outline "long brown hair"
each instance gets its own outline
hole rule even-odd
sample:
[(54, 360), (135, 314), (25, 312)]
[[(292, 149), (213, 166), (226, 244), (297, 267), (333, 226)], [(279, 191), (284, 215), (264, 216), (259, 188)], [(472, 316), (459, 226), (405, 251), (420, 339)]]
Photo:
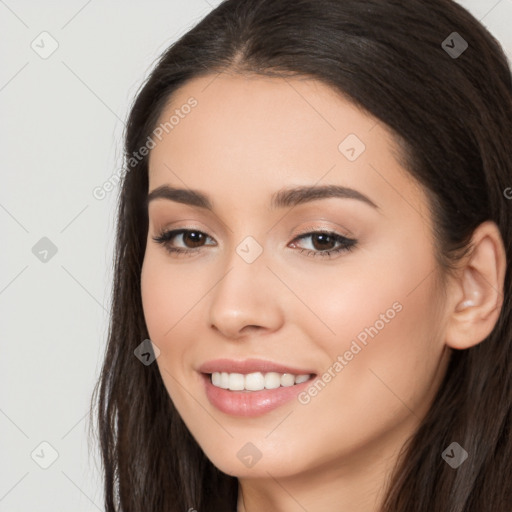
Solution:
[[(91, 409), (97, 405), (98, 431), (104, 469), (105, 511), (183, 512), (191, 509), (220, 512), (236, 511), (237, 479), (220, 472), (205, 456), (179, 416), (165, 388), (156, 364), (145, 366), (134, 356), (134, 350), (148, 335), (143, 315), (140, 281), (148, 228), (146, 198), (148, 191), (147, 158), (132, 158), (144, 146), (171, 94), (192, 78), (227, 70), (243, 74), (313, 77), (331, 86), (389, 127), (402, 147), (403, 166), (427, 191), (436, 228), (436, 244), (440, 265), (448, 271), (467, 246), (475, 227), (487, 219), (496, 222), (505, 245), (507, 265), (502, 310), (491, 336), (471, 349), (453, 351), (447, 372), (431, 408), (414, 436), (405, 443), (380, 512), (510, 512), (512, 508), (512, 199), (512, 112), (512, 79), (506, 56), (497, 41), (470, 13), (450, 0), (225, 0), (165, 52), (139, 92), (130, 112), (125, 139), (125, 173), (120, 187), (110, 328), (101, 376), (94, 391)], [(443, 461), (441, 452), (455, 440), (471, 455), (456, 471)]]

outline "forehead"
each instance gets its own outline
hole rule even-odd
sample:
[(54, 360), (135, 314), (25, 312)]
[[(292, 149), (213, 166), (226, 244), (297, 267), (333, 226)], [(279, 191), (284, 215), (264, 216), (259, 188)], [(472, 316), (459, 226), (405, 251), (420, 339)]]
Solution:
[[(172, 129), (163, 135), (173, 149), (179, 151), (179, 146), (188, 141), (192, 131), (199, 148), (204, 152), (218, 149), (219, 157), (230, 158), (254, 162), (254, 166), (266, 158), (273, 161), (277, 155), (286, 155), (288, 159), (294, 154), (317, 159), (320, 153), (339, 155), (338, 144), (350, 133), (358, 136), (362, 140), (367, 138), (377, 122), (322, 82), (303, 78), (272, 78), (255, 75), (244, 76), (221, 73), (193, 79), (174, 93), (161, 114), (158, 124), (162, 126), (181, 110), (190, 110), (185, 106), (192, 96), (198, 104), (179, 120), (175, 117)], [(309, 151), (314, 140), (316, 151)], [(152, 153), (156, 156), (159, 151), (157, 147)]]
[(397, 160), (398, 146), (386, 127), (329, 86), (317, 80), (302, 78), (274, 78), (221, 73), (196, 78), (188, 82), (173, 94), (159, 118), (158, 125), (164, 128), (149, 156), (150, 190), (165, 184), (207, 190), (216, 190), (224, 199), (236, 192), (242, 202), (262, 194), (268, 195), (286, 185), (337, 184), (357, 188), (380, 203), (396, 203), (400, 196), (410, 202), (425, 200), (421, 190)]

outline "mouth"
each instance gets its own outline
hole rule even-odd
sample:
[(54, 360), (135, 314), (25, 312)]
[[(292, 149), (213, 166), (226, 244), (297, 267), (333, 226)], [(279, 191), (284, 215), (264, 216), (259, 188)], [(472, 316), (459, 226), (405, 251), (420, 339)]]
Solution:
[(255, 392), (265, 390), (273, 390), (282, 387), (291, 387), (308, 381), (312, 378), (314, 374), (300, 374), (269, 372), (256, 372), (245, 374), (240, 373), (214, 372), (210, 374), (206, 374), (210, 379), (211, 384), (217, 388), (233, 391), (238, 391)]
[(204, 383), (204, 391), (208, 400), (213, 407), (225, 414), (238, 417), (254, 417), (263, 415), (296, 399), (300, 392), (310, 386), (317, 374), (310, 369), (302, 368), (294, 368), (277, 363), (256, 359), (250, 359), (242, 361), (220, 359), (203, 364), (197, 369)]

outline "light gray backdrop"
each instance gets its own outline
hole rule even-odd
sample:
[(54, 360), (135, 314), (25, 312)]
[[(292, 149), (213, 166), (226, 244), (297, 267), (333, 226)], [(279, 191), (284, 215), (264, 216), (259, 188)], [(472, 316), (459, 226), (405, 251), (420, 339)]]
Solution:
[[(87, 441), (88, 408), (93, 386), (98, 377), (106, 340), (114, 227), (114, 211), (117, 188), (109, 185), (121, 169), (122, 128), (134, 94), (160, 53), (221, 1), (217, 0), (176, 0), (130, 1), (75, 0), (64, 2), (40, 2), (25, 0), (0, 0), (0, 57), (1, 159), (0, 222), (1, 228), (0, 279), (1, 345), (0, 370), (0, 512), (52, 511), (79, 512), (102, 510), (103, 493), (97, 446), (90, 451)], [(492, 31), (512, 57), (512, 0), (460, 0), (465, 6)]]

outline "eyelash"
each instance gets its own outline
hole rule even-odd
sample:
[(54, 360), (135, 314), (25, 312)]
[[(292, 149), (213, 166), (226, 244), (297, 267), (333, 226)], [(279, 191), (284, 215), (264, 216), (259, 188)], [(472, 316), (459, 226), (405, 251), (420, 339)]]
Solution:
[[(314, 257), (318, 256), (331, 258), (333, 254), (339, 254), (343, 252), (349, 252), (355, 248), (357, 240), (348, 238), (333, 232), (319, 230), (321, 231), (311, 231), (298, 235), (292, 242), (306, 238), (315, 235), (326, 235), (333, 238), (335, 242), (341, 244), (337, 249), (325, 250), (324, 251), (307, 249), (299, 249), (300, 254), (307, 252), (307, 257)], [(204, 235), (208, 237), (205, 233), (199, 230), (189, 229), (178, 229), (176, 230), (164, 231), (152, 239), (157, 243), (163, 245), (166, 250), (173, 255), (191, 256), (199, 251), (204, 246), (194, 249), (188, 249), (173, 247), (169, 243), (176, 236), (192, 232)]]

